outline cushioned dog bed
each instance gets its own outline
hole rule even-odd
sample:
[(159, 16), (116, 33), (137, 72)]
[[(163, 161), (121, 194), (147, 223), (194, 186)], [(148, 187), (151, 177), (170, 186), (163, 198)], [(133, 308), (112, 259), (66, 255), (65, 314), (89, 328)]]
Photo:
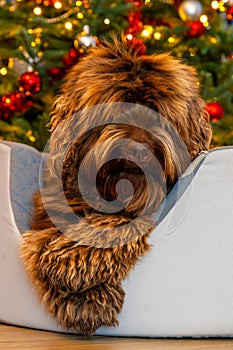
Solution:
[[(200, 156), (191, 166), (180, 179), (157, 214), (158, 226), (151, 234), (150, 241), (153, 247), (150, 253), (146, 255), (131, 273), (123, 286), (126, 293), (126, 301), (119, 317), (120, 327), (102, 327), (95, 333), (99, 335), (151, 337), (220, 336), (233, 336), (233, 330), (233, 182), (233, 149), (229, 147), (215, 150)], [(9, 142), (0, 142), (0, 149), (0, 286), (0, 322), (51, 331), (62, 331), (43, 309), (28, 281), (22, 266), (19, 255), (19, 248), (22, 239), (21, 234), (29, 228), (32, 206), (32, 195), (39, 185), (41, 154), (30, 146)]]

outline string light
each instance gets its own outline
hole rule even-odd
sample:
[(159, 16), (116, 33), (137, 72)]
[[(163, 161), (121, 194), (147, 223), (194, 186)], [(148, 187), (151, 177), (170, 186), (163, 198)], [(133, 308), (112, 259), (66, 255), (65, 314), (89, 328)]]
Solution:
[(62, 7), (62, 3), (60, 1), (56, 1), (54, 4), (54, 8), (57, 9), (61, 9)]
[(35, 41), (37, 45), (41, 44), (41, 40), (38, 36), (35, 40)]
[(200, 18), (200, 22), (203, 23), (204, 26), (207, 27), (209, 26), (208, 17), (205, 15), (201, 15)]
[(8, 67), (9, 69), (13, 69), (14, 65), (14, 58), (12, 57), (11, 56), (8, 60)]
[(8, 73), (6, 67), (2, 67), (0, 70), (0, 74), (4, 76)]
[(77, 16), (79, 19), (83, 19), (84, 16), (80, 11), (77, 15)]
[(218, 40), (214, 37), (210, 37), (209, 40), (211, 43), (216, 44)]
[(76, 6), (78, 6), (78, 7), (82, 6), (82, 1), (76, 1)]
[(147, 38), (151, 36), (153, 32), (153, 27), (148, 25), (144, 26), (144, 28), (141, 34), (143, 34), (141, 35)]
[(203, 23), (207, 22), (208, 21), (208, 17), (205, 15), (201, 15), (200, 17), (200, 21)]
[(153, 2), (150, 0), (145, 0), (145, 6), (148, 6), (149, 7), (153, 5)]
[(69, 31), (70, 31), (74, 28), (73, 27), (72, 23), (68, 21), (68, 22), (65, 23), (65, 28)]
[(225, 12), (225, 10), (226, 10), (224, 1), (220, 1), (219, 4), (219, 8), (220, 12)]
[(127, 34), (127, 37), (126, 35), (127, 40), (132, 40), (133, 39), (133, 35), (131, 34)]
[(168, 42), (170, 43), (174, 43), (175, 39), (175, 38), (171, 36), (171, 37), (168, 38)]
[(211, 6), (212, 8), (217, 10), (219, 6), (219, 2), (216, 0), (215, 0), (211, 2)]
[(36, 140), (36, 139), (32, 134), (32, 130), (29, 129), (26, 134), (26, 135), (31, 142), (35, 142)]
[(40, 16), (42, 13), (42, 9), (39, 7), (35, 7), (33, 11), (35, 15)]
[(104, 22), (107, 26), (108, 25), (110, 24), (110, 20), (107, 18), (105, 18)]
[(160, 40), (161, 38), (161, 33), (159, 32), (155, 32), (154, 35), (154, 37), (156, 40)]

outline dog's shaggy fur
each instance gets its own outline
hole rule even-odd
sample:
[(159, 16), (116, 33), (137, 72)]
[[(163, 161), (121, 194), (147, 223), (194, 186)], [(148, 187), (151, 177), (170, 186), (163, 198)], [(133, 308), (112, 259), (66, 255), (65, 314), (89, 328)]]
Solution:
[[(117, 314), (121, 311), (124, 301), (124, 293), (121, 282), (125, 279), (140, 257), (150, 250), (147, 239), (154, 226), (152, 215), (158, 207), (166, 194), (165, 188), (169, 191), (186, 167), (200, 152), (209, 148), (211, 132), (203, 100), (199, 97), (196, 71), (168, 54), (148, 56), (138, 56), (124, 43), (116, 40), (98, 47), (71, 69), (63, 86), (62, 93), (55, 102), (51, 122), (52, 135), (51, 142), (51, 156), (49, 166), (50, 177), (42, 190), (35, 197), (35, 212), (31, 231), (25, 233), (21, 251), (27, 273), (42, 302), (48, 311), (62, 327), (83, 335), (90, 335), (101, 325), (114, 326), (118, 325)], [(169, 133), (169, 128), (153, 124), (154, 113), (158, 111), (183, 140), (188, 154), (179, 149), (178, 155), (176, 144)], [(140, 121), (142, 110), (140, 106), (144, 106), (151, 118), (147, 129), (141, 126)], [(135, 104), (130, 115), (115, 102)], [(77, 173), (83, 168), (84, 190), (80, 190), (80, 180)], [(94, 191), (91, 176), (96, 171), (96, 184), (98, 197)], [(107, 212), (103, 206), (107, 203), (115, 205), (115, 211)], [(125, 122), (117, 123), (117, 112), (124, 114)], [(102, 112), (101, 105), (113, 103), (114, 112), (112, 117), (111, 105)], [(79, 219), (75, 222), (70, 219), (70, 212), (76, 214)], [(133, 195), (124, 181), (129, 180), (133, 187)], [(95, 113), (86, 113), (88, 108), (95, 105)], [(103, 205), (99, 200), (100, 196), (104, 201)], [(156, 156), (157, 162), (152, 161)]]

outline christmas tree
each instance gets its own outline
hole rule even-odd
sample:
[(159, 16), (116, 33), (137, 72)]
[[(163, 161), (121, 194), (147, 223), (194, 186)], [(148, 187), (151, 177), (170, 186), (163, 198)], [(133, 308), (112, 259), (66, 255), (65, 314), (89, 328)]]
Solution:
[(197, 68), (200, 85), (200, 92), (206, 103), (206, 107), (210, 114), (213, 131), (213, 146), (233, 144), (233, 0), (227, 0), (118, 0), (114, 1), (104, 0), (97, 1), (85, 0), (80, 1), (68, 0), (38, 0), (32, 1), (20, 0), (0, 1), (0, 138), (23, 142), (42, 150), (49, 136), (49, 132), (47, 126), (52, 105), (55, 97), (59, 92), (63, 77), (67, 72), (83, 55), (87, 55), (89, 48), (99, 44), (107, 33), (123, 34), (128, 43), (137, 50), (138, 55), (151, 54), (167, 51)]

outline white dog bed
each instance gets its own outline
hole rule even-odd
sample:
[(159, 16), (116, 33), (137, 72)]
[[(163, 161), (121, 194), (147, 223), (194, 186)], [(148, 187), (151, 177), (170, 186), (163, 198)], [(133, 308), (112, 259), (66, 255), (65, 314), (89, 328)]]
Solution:
[[(102, 327), (95, 334), (113, 336), (166, 337), (233, 336), (233, 148), (222, 148), (200, 156), (198, 165), (194, 174), (191, 167), (178, 182), (167, 198), (159, 224), (150, 237), (150, 242), (153, 246), (151, 252), (137, 265), (123, 285), (126, 292), (126, 301), (119, 317), (120, 327)], [(19, 256), (19, 247), (22, 239), (21, 233), (28, 228), (28, 223), (32, 207), (31, 196), (38, 187), (38, 178), (41, 155), (31, 147), (15, 143), (5, 142), (0, 144), (0, 296), (0, 322), (45, 330), (62, 331), (44, 310), (26, 277)]]

